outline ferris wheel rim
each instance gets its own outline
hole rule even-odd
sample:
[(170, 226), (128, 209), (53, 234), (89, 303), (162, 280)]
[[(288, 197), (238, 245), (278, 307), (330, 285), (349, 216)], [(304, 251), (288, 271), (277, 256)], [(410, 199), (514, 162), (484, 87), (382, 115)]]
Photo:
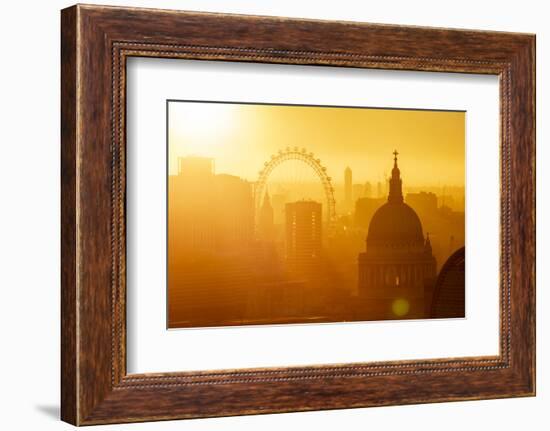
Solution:
[(280, 150), (275, 154), (271, 155), (270, 159), (264, 163), (264, 167), (259, 172), (259, 177), (255, 184), (254, 192), (255, 210), (257, 217), (261, 204), (261, 199), (264, 193), (267, 183), (269, 177), (276, 167), (285, 162), (291, 160), (296, 160), (304, 162), (312, 168), (319, 178), (323, 187), (327, 204), (327, 219), (329, 225), (334, 223), (336, 216), (335, 207), (334, 188), (331, 181), (331, 177), (327, 173), (327, 168), (321, 164), (321, 160), (315, 157), (314, 152), (309, 152), (304, 148), (299, 149), (298, 147), (288, 148)]

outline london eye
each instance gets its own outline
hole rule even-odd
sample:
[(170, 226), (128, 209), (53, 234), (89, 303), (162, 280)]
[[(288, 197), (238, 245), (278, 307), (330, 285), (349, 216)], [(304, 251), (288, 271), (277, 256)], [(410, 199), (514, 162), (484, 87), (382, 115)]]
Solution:
[(323, 205), (323, 216), (330, 233), (334, 226), (336, 219), (334, 191), (331, 178), (327, 172), (327, 168), (323, 166), (320, 159), (315, 157), (314, 153), (308, 152), (305, 148), (287, 147), (270, 156), (260, 171), (254, 190), (255, 218), (257, 222), (259, 212), (266, 193), (284, 195), (285, 200), (319, 200)]

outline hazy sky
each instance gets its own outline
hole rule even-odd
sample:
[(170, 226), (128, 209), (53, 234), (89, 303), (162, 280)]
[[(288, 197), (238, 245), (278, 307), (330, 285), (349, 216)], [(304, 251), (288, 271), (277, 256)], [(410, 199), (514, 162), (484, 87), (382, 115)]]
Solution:
[[(177, 157), (191, 155), (215, 158), (216, 173), (228, 173), (255, 182), (258, 172), (271, 155), (288, 146), (305, 148), (319, 158), (336, 185), (343, 182), (343, 172), (347, 165), (353, 170), (353, 183), (376, 182), (389, 175), (393, 164), (393, 150), (397, 149), (404, 186), (454, 185), (465, 186), (465, 112), (454, 112), (325, 107), (258, 105), (185, 102), (169, 102), (169, 158), (170, 174), (176, 174)], [(304, 170), (311, 169), (304, 165)]]

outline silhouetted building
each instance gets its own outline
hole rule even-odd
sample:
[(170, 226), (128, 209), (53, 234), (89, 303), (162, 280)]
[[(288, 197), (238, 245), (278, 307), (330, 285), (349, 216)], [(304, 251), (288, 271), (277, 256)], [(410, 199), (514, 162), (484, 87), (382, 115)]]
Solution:
[(433, 298), (431, 302), (430, 317), (437, 318), (452, 318), (465, 317), (465, 248), (461, 247), (450, 256), (443, 266), (436, 280), (433, 290)]
[(364, 186), (364, 197), (369, 198), (373, 197), (372, 196), (373, 191), (372, 186), (370, 182), (366, 182)]
[(235, 175), (215, 175), (213, 159), (198, 157), (185, 157), (178, 160), (178, 175), (170, 175), (168, 187), (168, 267), (169, 321), (172, 326), (210, 325), (221, 320), (230, 321), (242, 319), (247, 300), (249, 287), (257, 284), (258, 277), (256, 269), (259, 265), (256, 259), (252, 259), (251, 247), (253, 242), (254, 224), (254, 203), (251, 184)]
[(216, 250), (217, 245), (215, 223), (215, 213), (212, 209), (211, 201), (215, 190), (214, 183), (213, 162), (211, 158), (195, 157), (183, 157), (178, 159), (178, 174), (169, 176), (168, 192), (169, 196), (168, 201), (169, 256), (170, 262), (175, 264), (173, 259), (180, 253), (195, 250), (206, 252)]
[(355, 204), (354, 221), (355, 226), (363, 229), (367, 229), (374, 214), (378, 208), (384, 204), (385, 200), (386, 199), (365, 197), (356, 200)]
[(195, 179), (195, 178), (200, 180), (206, 177), (210, 176), (214, 174), (214, 162), (212, 158), (191, 156), (186, 157), (180, 157), (178, 160), (178, 175), (184, 177), (188, 179)]
[(253, 239), (254, 233), (254, 201), (252, 187), (249, 182), (236, 176), (225, 174), (215, 175), (215, 198), (211, 203), (211, 210), (216, 213), (216, 223), (218, 239), (218, 245), (220, 251), (233, 252), (247, 251)]
[(377, 196), (378, 198), (382, 198), (384, 196), (382, 184), (379, 180), (379, 182), (377, 182)]
[(284, 225), (284, 215), (285, 205), (288, 200), (288, 196), (287, 193), (277, 193), (271, 195), (271, 203), (273, 208), (274, 214), (274, 223), (278, 225)]
[(237, 252), (247, 249), (253, 239), (254, 219), (254, 204), (251, 184), (247, 181), (235, 176), (223, 174), (215, 176), (212, 159), (199, 157), (181, 157), (178, 164), (179, 168), (178, 175), (169, 176), (169, 217), (168, 222), (171, 256), (175, 256), (188, 252), (197, 252), (218, 253)]
[(417, 193), (407, 193), (405, 201), (410, 206), (423, 218), (427, 216), (433, 216), (437, 211), (437, 197), (434, 193), (421, 191)]
[(352, 191), (352, 209), (357, 199), (363, 198), (365, 195), (365, 189), (363, 184), (353, 184)]
[(366, 252), (359, 254), (359, 265), (358, 284), (360, 297), (367, 298), (379, 305), (381, 314), (380, 318), (412, 317), (425, 317), (424, 289), (427, 280), (435, 278), (436, 272), (436, 263), (432, 253), (429, 237), (424, 239), (422, 225), (419, 218), (413, 209), (403, 202), (402, 183), (397, 162), (397, 152), (394, 151), (394, 165), (389, 183), (388, 201), (378, 209), (370, 221), (366, 243)]
[(259, 212), (258, 228), (258, 232), (260, 239), (268, 241), (272, 241), (274, 238), (274, 211), (270, 199), (268, 191), (266, 190), (263, 201), (262, 205)]
[[(433, 249), (433, 254), (440, 266), (458, 248), (464, 245), (465, 239), (465, 221), (464, 212), (454, 210), (447, 206), (438, 207), (442, 201), (438, 195), (432, 191), (427, 191), (417, 190), (413, 193), (407, 193), (405, 200), (406, 203), (413, 208), (421, 220), (424, 230), (429, 231)], [(460, 191), (460, 188), (455, 188), (457, 195)]]
[(350, 211), (353, 207), (352, 196), (353, 191), (352, 190), (352, 170), (348, 167), (347, 166), (344, 172), (344, 176), (345, 200), (344, 198), (345, 203), (346, 211)]
[(452, 195), (448, 195), (442, 194), (444, 195), (439, 196), (439, 206), (442, 207), (447, 207), (451, 209), (454, 209), (456, 205), (454, 197)]
[(306, 266), (318, 260), (321, 254), (322, 246), (322, 207), (321, 203), (310, 201), (297, 201), (299, 202), (287, 203), (285, 206), (286, 228), (286, 256), (289, 263), (299, 266)]

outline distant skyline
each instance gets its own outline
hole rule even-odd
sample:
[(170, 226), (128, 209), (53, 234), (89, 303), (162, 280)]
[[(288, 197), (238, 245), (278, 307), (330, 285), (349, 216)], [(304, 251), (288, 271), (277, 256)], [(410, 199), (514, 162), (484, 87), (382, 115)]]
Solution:
[(464, 112), (305, 106), (169, 102), (169, 137), (168, 218), (168, 327), (183, 327), (429, 318), (436, 316), (464, 317), (464, 258), (456, 257), (451, 301), (436, 293), (449, 288), (436, 274), (465, 243), (464, 214)]
[[(194, 156), (214, 158), (216, 172), (234, 175), (254, 182), (265, 161), (280, 149), (297, 146), (315, 154), (326, 167), (334, 185), (343, 184), (345, 167), (349, 166), (353, 172), (353, 183), (377, 182), (386, 180), (392, 167), (392, 153), (395, 148), (400, 152), (400, 162), (404, 172), (404, 180), (409, 188), (428, 186), (465, 187), (465, 112), (367, 108), (319, 107), (292, 105), (229, 104), (212, 102), (189, 102), (171, 101), (168, 106), (169, 134), (169, 175), (177, 174), (177, 157)], [(304, 166), (301, 181), (315, 183), (315, 177), (308, 178), (308, 168)]]

